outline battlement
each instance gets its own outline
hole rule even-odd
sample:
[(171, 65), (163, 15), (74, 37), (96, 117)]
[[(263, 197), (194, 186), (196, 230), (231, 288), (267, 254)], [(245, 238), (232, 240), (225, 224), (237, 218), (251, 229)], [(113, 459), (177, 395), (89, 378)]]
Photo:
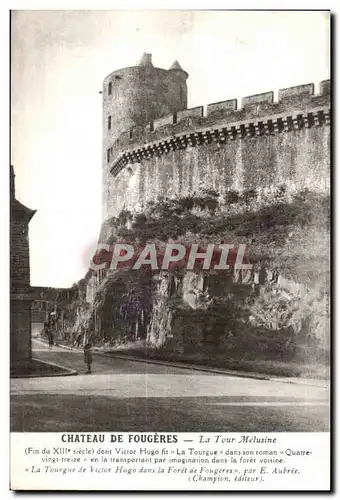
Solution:
[(314, 84), (302, 85), (279, 90), (278, 95), (278, 101), (274, 102), (274, 91), (243, 97), (240, 109), (236, 99), (208, 104), (205, 110), (203, 106), (188, 109), (156, 119), (144, 127), (135, 127), (120, 135), (116, 142), (110, 147), (109, 166), (111, 173), (115, 176), (127, 164), (162, 155), (174, 150), (213, 142), (224, 143), (228, 140), (241, 139), (247, 137), (268, 135), (315, 126), (326, 125), (330, 123), (330, 79), (320, 82), (319, 93), (315, 93)]

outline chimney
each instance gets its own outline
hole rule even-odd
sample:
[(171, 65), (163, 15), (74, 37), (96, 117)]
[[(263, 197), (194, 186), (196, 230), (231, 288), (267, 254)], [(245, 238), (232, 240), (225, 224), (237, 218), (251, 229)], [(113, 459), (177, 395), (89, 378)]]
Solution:
[(144, 52), (138, 64), (140, 66), (153, 66), (152, 61), (152, 54), (149, 54)]

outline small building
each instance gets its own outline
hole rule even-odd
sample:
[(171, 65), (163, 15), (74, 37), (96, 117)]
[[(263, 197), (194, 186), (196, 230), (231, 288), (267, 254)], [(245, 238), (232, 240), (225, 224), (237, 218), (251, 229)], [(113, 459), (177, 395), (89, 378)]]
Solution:
[(44, 323), (49, 321), (52, 313), (58, 318), (59, 322), (55, 324), (55, 328), (59, 327), (59, 328), (63, 329), (63, 316), (65, 307), (73, 301), (77, 299), (78, 293), (77, 287), (67, 288), (57, 288), (51, 287), (33, 286), (31, 289), (33, 301), (31, 311), (32, 336), (39, 336), (42, 332), (44, 327)]

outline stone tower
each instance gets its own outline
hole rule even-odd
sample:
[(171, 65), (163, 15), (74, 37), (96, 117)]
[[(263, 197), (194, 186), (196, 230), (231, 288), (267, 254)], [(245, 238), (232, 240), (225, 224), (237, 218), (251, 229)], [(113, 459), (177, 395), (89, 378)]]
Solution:
[(27, 363), (31, 357), (31, 305), (33, 300), (30, 283), (29, 244), (28, 235), (29, 223), (36, 211), (29, 208), (20, 203), (15, 197), (15, 189), (14, 170), (12, 165), (10, 168), (10, 287), (10, 308), (11, 312), (10, 325), (11, 369), (14, 373), (18, 364)]
[(187, 86), (186, 82), (188, 75), (181, 67), (178, 61), (174, 62), (168, 70), (153, 67), (151, 54), (144, 53), (136, 66), (129, 67), (114, 71), (104, 79), (102, 92), (103, 98), (103, 155), (102, 159), (103, 171), (102, 199), (103, 221), (110, 216), (110, 198), (115, 197), (115, 189), (114, 180), (110, 172), (110, 166), (116, 157), (117, 147), (112, 148), (116, 141), (123, 132), (128, 132), (132, 127), (145, 126), (155, 119), (187, 109)]

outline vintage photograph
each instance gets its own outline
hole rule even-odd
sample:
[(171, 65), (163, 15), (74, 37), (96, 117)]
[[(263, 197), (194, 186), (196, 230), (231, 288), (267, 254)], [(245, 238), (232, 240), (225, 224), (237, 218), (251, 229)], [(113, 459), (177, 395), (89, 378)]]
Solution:
[(330, 431), (330, 288), (331, 95), (330, 66), (331, 15), (329, 11), (69, 10), (12, 10), (11, 17), (10, 89), (11, 93), (10, 240), (10, 428), (13, 433), (172, 432), (273, 433)]

